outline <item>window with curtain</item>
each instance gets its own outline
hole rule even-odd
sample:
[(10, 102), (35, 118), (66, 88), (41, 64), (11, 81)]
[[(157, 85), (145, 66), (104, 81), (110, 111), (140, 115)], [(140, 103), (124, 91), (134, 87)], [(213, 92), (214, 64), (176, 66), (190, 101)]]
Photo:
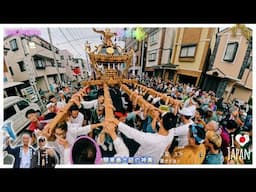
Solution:
[(224, 58), (223, 60), (229, 62), (233, 62), (235, 58), (237, 51), (238, 46), (238, 42), (231, 42), (233, 43), (228, 43), (227, 46), (225, 53)]

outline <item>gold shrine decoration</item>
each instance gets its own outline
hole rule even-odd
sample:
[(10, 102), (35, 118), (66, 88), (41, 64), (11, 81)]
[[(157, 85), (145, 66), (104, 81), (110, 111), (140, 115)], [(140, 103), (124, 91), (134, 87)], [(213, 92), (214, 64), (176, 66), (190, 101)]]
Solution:
[(102, 80), (92, 80), (90, 81), (85, 81), (81, 82), (81, 85), (85, 86), (96, 85), (101, 85), (105, 82)]
[[(133, 49), (132, 49), (128, 52), (127, 52), (118, 45), (113, 43), (111, 38), (117, 34), (113, 32), (111, 32), (109, 28), (105, 29), (105, 31), (93, 28), (93, 32), (100, 33), (103, 37), (102, 43), (97, 46), (95, 46), (96, 50), (92, 51), (89, 43), (88, 40), (85, 45), (85, 49), (90, 59), (92, 67), (94, 70), (96, 74), (96, 79), (105, 80), (113, 79), (124, 78), (127, 76), (129, 68), (130, 68), (132, 64), (132, 60), (134, 53)], [(144, 34), (142, 28), (138, 28), (137, 32), (138, 36)], [(106, 70), (106, 65), (113, 66), (113, 70), (107, 69)], [(122, 64), (126, 64), (125, 65), (121, 70), (116, 68)]]
[(114, 117), (113, 106), (111, 97), (109, 92), (109, 88), (106, 83), (105, 85), (104, 83), (104, 98), (105, 114), (105, 119), (115, 118)]
[(93, 60), (97, 61), (98, 62), (111, 62), (109, 63), (117, 62), (121, 63), (123, 62), (127, 62), (129, 58), (129, 55), (118, 55), (120, 56), (113, 55), (109, 55), (97, 54), (89, 53), (90, 59)]
[(94, 32), (99, 33), (103, 35), (103, 42), (105, 46), (113, 46), (113, 43), (111, 39), (112, 37), (116, 36), (116, 33), (110, 31), (110, 28), (106, 28), (105, 31), (101, 30), (96, 30), (96, 28), (93, 28), (93, 30)]
[(135, 87), (137, 87), (141, 89), (144, 93), (148, 93), (154, 97), (159, 97), (165, 101), (166, 103), (166, 105), (179, 105), (180, 103), (180, 101), (172, 98), (172, 97), (166, 95), (162, 93), (160, 93), (151, 88), (147, 88), (147, 87), (140, 84), (135, 84)]
[(128, 59), (126, 63), (126, 67), (123, 72), (122, 75), (124, 77), (124, 79), (127, 74), (129, 69), (132, 65), (132, 60), (134, 53), (134, 51), (135, 50), (131, 49), (128, 54)]
[(248, 40), (250, 40), (251, 36), (252, 36), (252, 32), (249, 28), (244, 25), (246, 24), (237, 24), (231, 28), (232, 31), (232, 35), (235, 36), (236, 36), (238, 29), (240, 29), (244, 37)]
[(137, 104), (145, 110), (148, 109), (147, 114), (148, 114), (153, 118), (155, 118), (155, 111), (159, 111), (158, 112), (162, 113), (162, 111), (146, 101), (147, 100), (144, 100), (142, 96), (139, 95), (135, 92), (129, 89), (126, 85), (122, 84), (121, 84), (120, 88), (125, 92), (127, 93), (131, 100), (132, 101), (137, 100), (136, 104)]

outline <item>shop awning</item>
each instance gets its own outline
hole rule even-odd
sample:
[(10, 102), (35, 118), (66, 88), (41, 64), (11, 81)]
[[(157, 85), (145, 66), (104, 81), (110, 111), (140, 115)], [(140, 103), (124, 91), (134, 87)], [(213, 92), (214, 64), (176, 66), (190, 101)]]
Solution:
[(145, 71), (154, 71), (154, 68), (152, 67), (147, 67), (146, 66)]
[(214, 68), (206, 72), (207, 75), (209, 75), (217, 77), (224, 78), (228, 79), (232, 81), (240, 82), (241, 80), (227, 75), (218, 68)]
[(160, 65), (161, 69), (167, 69), (176, 70), (177, 66), (180, 66), (178, 65), (169, 63), (167, 64)]
[(210, 75), (222, 78), (225, 78), (226, 76), (227, 75), (218, 68), (214, 68), (206, 72), (207, 75)]
[(163, 65), (157, 65), (152, 67), (155, 69), (167, 69), (176, 70), (176, 67), (180, 65), (170, 64), (161, 64)]

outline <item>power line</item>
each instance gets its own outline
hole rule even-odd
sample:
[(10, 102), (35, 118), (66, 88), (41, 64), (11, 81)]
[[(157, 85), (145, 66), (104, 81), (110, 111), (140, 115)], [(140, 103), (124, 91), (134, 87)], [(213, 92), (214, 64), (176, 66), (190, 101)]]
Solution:
[(84, 56), (84, 43), (85, 43), (82, 39), (78, 28), (78, 31), (76, 27), (75, 29), (73, 28), (68, 28), (69, 34), (72, 36), (79, 37), (80, 39), (79, 41), (75, 43), (75, 46), (79, 48), (77, 49), (80, 50), (80, 56), (82, 57), (83, 54)]
[[(80, 39), (78, 43), (79, 43), (79, 47), (82, 48), (79, 50), (83, 50), (82, 53), (82, 55), (85, 55), (84, 47), (86, 40), (88, 41), (92, 39), (94, 39), (93, 38), (89, 39), (87, 38), (83, 38), (83, 35), (85, 30), (81, 28), (75, 28), (75, 29), (71, 31), (73, 31), (75, 35), (77, 35)], [(95, 40), (96, 39), (94, 35), (93, 37), (94, 37)]]
[[(75, 29), (69, 28), (67, 29), (66, 29), (72, 38), (73, 36), (77, 37), (76, 36), (80, 37), (79, 33), (78, 36), (75, 32), (77, 31), (73, 30)], [(81, 47), (79, 46), (81, 45), (79, 41), (79, 44), (76, 43), (75, 45), (76, 47), (80, 47), (79, 49), (78, 50), (83, 50), (83, 46), (82, 49), (80, 49)], [(81, 52), (79, 51), (80, 52), (80, 56), (82, 57)]]
[[(71, 42), (75, 42), (83, 40), (87, 41), (88, 39), (88, 41), (91, 40), (95, 39), (95, 40), (99, 38), (77, 38), (79, 39), (74, 39), (69, 41)], [(68, 44), (69, 42), (65, 41), (64, 42), (56, 43), (56, 45), (59, 45)]]
[(65, 34), (64, 33), (61, 28), (58, 28), (61, 33), (67, 41), (67, 43), (68, 41), (70, 45), (77, 54), (81, 56), (81, 54), (80, 54), (78, 50), (77, 52), (77, 50), (72, 44)]

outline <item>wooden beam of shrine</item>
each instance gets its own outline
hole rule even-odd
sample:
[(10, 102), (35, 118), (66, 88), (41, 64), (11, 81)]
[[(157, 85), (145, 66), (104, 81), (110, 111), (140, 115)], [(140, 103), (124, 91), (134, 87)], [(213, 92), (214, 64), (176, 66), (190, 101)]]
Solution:
[(137, 82), (137, 80), (133, 79), (132, 80), (128, 79), (124, 79), (120, 78), (121, 79), (110, 79), (106, 81), (102, 80), (98, 80), (84, 81), (80, 83), (84, 86), (97, 85), (103, 85), (105, 82), (107, 85), (111, 85), (125, 83), (131, 83), (136, 84)]
[(104, 88), (103, 86), (104, 92), (104, 98), (105, 114), (105, 119), (114, 118), (113, 106), (112, 101), (109, 90), (109, 86), (108, 88), (107, 84), (104, 84)]
[(84, 86), (97, 85), (101, 85), (105, 82), (102, 80), (92, 80), (88, 81), (84, 81), (80, 83)]
[(68, 112), (70, 108), (74, 103), (74, 102), (70, 100), (61, 111), (57, 112), (57, 115), (46, 125), (42, 131), (42, 133), (50, 142), (52, 139), (53, 133), (56, 126), (59, 122), (65, 120), (65, 119), (68, 114)]
[[(116, 80), (109, 80), (105, 83), (105, 85), (103, 80), (99, 80), (87, 81), (82, 82), (82, 83), (84, 86), (89, 85), (102, 85), (104, 84), (104, 95), (105, 103), (105, 110), (106, 118), (110, 118), (114, 117), (112, 100), (111, 99), (109, 91), (107, 84), (118, 84), (122, 82), (127, 83), (135, 83), (138, 81), (134, 80), (123, 79), (118, 81)], [(42, 133), (50, 142), (52, 139), (54, 130), (56, 126), (59, 122), (64, 120), (68, 114), (69, 109), (74, 103), (71, 99), (64, 108), (60, 111), (57, 114), (44, 128), (42, 132)]]
[(146, 109), (148, 109), (148, 114), (153, 118), (155, 118), (155, 113), (153, 112), (157, 111), (161, 113), (162, 111), (151, 104), (145, 100), (144, 100), (142, 96), (139, 95), (135, 92), (129, 89), (126, 85), (122, 84), (121, 84), (120, 88), (130, 96), (132, 101), (136, 100), (137, 98), (137, 104), (145, 110)]
[(135, 79), (122, 79), (122, 83), (126, 83), (131, 84), (129, 83), (136, 84), (139, 82)]
[(139, 87), (143, 92), (147, 92), (148, 93), (154, 97), (161, 97), (161, 99), (162, 99), (166, 102), (167, 106), (168, 104), (172, 105), (176, 105), (180, 104), (180, 101), (172, 98), (172, 97), (166, 95), (162, 93), (158, 92), (155, 90), (151, 88), (149, 88), (143, 85), (135, 83), (135, 85), (134, 83), (135, 87)]

